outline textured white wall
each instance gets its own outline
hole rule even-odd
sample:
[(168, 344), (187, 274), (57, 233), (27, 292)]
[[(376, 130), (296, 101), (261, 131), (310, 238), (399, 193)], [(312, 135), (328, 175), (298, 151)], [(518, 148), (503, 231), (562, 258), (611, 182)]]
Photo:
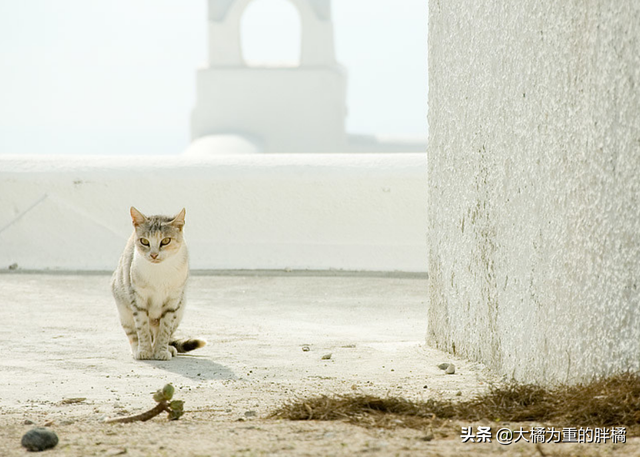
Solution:
[(190, 249), (192, 269), (329, 269), (420, 272), (426, 270), (426, 154), (304, 155), (236, 155), (205, 157), (132, 157), (128, 158), (56, 157), (0, 157), (0, 270), (16, 262), (23, 269), (113, 270), (132, 230), (128, 211), (131, 204), (147, 214), (172, 214), (187, 207), (185, 234)]
[(530, 0), (515, 2), (492, 0), (476, 2), (456, 0), (430, 3), (429, 42), (430, 83), (429, 102), (429, 249), (430, 301), (428, 340), (439, 347), (485, 363), (520, 380), (545, 382), (572, 381), (621, 370), (640, 368), (640, 1), (601, 2), (596, 0), (559, 2)]

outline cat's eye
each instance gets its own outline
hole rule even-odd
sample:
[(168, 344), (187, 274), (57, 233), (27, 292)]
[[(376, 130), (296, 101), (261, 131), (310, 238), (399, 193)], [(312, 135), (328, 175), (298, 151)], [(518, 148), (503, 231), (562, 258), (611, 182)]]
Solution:
[(140, 238), (140, 242), (143, 246), (147, 246), (147, 248), (150, 244), (148, 240), (144, 238)]
[(171, 238), (167, 238), (169, 237), (165, 238), (161, 241), (161, 246), (165, 246), (169, 244), (171, 242)]

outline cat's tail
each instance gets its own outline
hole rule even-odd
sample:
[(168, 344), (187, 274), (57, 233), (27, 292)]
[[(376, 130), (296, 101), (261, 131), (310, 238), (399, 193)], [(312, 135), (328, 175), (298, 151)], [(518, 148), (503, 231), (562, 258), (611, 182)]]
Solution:
[(172, 340), (169, 344), (174, 347), (175, 347), (178, 353), (186, 353), (205, 346), (208, 343), (204, 340), (200, 339), (189, 338), (189, 339)]

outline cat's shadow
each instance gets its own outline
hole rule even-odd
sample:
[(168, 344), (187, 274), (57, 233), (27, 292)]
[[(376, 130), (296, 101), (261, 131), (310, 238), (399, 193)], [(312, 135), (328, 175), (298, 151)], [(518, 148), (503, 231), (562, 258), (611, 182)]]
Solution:
[(163, 361), (145, 360), (144, 362), (155, 367), (174, 373), (179, 374), (193, 380), (238, 380), (239, 378), (227, 367), (214, 362), (204, 356), (194, 355), (182, 355), (182, 354), (167, 361)]

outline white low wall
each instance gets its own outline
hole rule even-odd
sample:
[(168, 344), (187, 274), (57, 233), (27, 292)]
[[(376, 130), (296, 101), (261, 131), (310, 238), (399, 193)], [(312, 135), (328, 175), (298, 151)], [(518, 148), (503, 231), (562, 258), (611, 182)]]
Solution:
[(20, 269), (113, 270), (132, 229), (128, 211), (132, 204), (146, 214), (172, 214), (187, 207), (185, 234), (190, 249), (192, 269), (327, 269), (426, 272), (426, 154), (339, 154), (329, 155), (293, 154), (289, 155), (238, 155), (203, 157), (35, 157), (0, 156), (0, 270), (16, 263)]

